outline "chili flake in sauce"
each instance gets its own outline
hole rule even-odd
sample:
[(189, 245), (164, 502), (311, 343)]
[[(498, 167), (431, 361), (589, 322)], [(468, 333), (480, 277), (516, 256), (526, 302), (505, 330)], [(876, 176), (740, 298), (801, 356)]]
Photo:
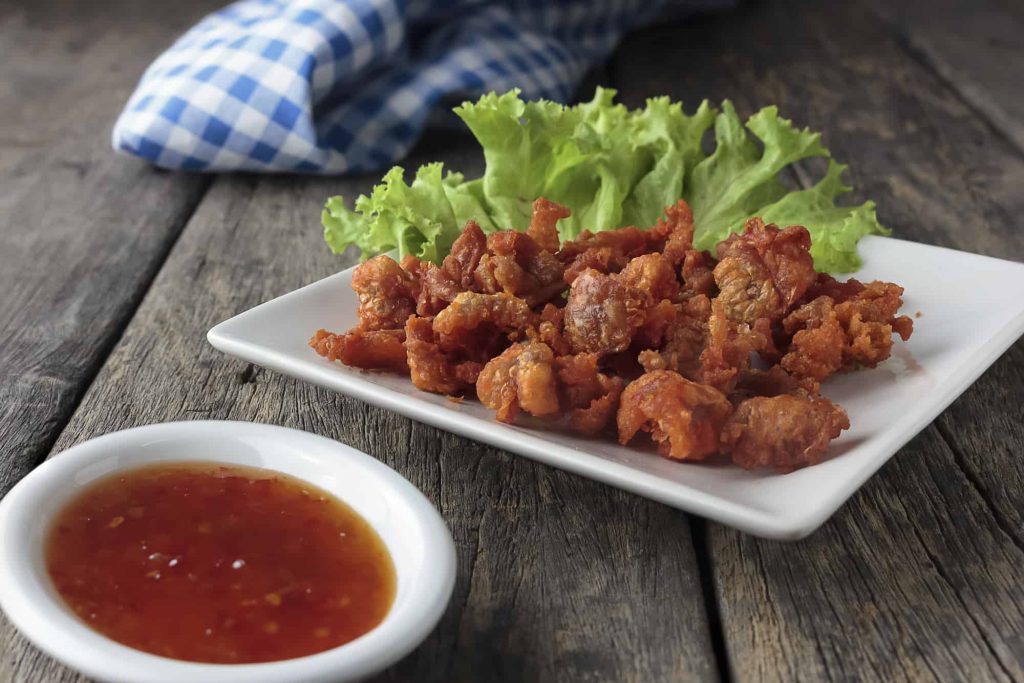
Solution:
[(60, 511), (46, 538), (46, 565), (56, 589), (74, 612), (94, 629), (116, 641), (147, 652), (181, 660), (215, 663), (249, 663), (281, 660), (317, 653), (349, 642), (380, 624), (390, 608), (396, 591), (395, 569), (385, 545), (368, 523), (344, 503), (305, 482), (268, 470), (208, 463), (159, 464), (122, 472), (96, 483)]

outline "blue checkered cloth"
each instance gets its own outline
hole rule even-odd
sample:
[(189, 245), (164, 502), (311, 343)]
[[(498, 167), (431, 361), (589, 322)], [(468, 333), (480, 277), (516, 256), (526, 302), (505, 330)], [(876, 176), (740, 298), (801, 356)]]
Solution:
[[(113, 148), (142, 157), (160, 167), (201, 171), (243, 170), (265, 172), (348, 173), (380, 170), (403, 157), (420, 136), (433, 111), (492, 90), (522, 89), (524, 97), (568, 101), (585, 71), (608, 55), (627, 29), (649, 20), (674, 2), (666, 0), (295, 0), (242, 0), (204, 18), (169, 48), (146, 71), (113, 129)], [(683, 5), (690, 10), (716, 4), (715, 0), (691, 0)]]

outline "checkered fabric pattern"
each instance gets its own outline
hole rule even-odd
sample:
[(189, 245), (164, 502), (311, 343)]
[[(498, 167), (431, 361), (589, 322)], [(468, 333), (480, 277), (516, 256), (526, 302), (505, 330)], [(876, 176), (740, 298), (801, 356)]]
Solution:
[[(624, 32), (675, 3), (663, 0), (295, 0), (242, 0), (210, 15), (184, 35), (149, 67), (113, 129), (113, 147), (166, 168), (205, 171), (241, 170), (267, 172), (351, 173), (382, 169), (404, 156), (420, 135), (433, 109), (487, 92), (521, 88), (525, 97), (567, 101), (586, 69), (609, 54)], [(707, 6), (710, 0), (691, 0), (687, 7)]]

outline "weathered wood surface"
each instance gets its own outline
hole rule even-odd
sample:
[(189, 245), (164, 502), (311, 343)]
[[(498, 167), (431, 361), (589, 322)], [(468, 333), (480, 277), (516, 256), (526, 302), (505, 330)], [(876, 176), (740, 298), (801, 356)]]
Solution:
[[(204, 333), (214, 324), (259, 303), (331, 274), (346, 263), (327, 253), (318, 230), (318, 208), (328, 194), (368, 189), (370, 181), (219, 177), (188, 225), (129, 326), (55, 446), (55, 452), (98, 434), (145, 423), (181, 419), (236, 419), (275, 423), (324, 434), (372, 454), (407, 477), (436, 504), (453, 531), (458, 551), (458, 577), (454, 596), (441, 625), (421, 648), (383, 677), (392, 680), (712, 680), (716, 674), (687, 517), (669, 508), (512, 456), (336, 394), (228, 359), (207, 344)], [(0, 680), (35, 681), (51, 676), (58, 668), (49, 660), (15, 639), (0, 657)], [(436, 148), (425, 154), (452, 159), (453, 154)]]
[(0, 10), (0, 196), (0, 496), (45, 456), (81, 395), (131, 315), (206, 186), (206, 179), (156, 172), (110, 153), (109, 134), (114, 118), (146, 65), (183, 28), (203, 14), (214, 3), (187, 2), (143, 10), (137, 3), (4, 3)]
[[(711, 524), (708, 545), (731, 675), (740, 680), (1024, 680), (1024, 522), (1024, 469), (1018, 457), (1024, 448), (1020, 401), (1024, 394), (1024, 344), (1018, 343), (930, 428), (904, 448), (833, 520), (809, 539), (792, 545), (768, 542)], [(1024, 234), (1019, 217), (1024, 209), (1024, 159), (935, 75), (902, 49), (900, 38), (852, 3), (768, 3), (687, 26), (644, 33), (621, 50), (611, 72), (631, 97), (662, 90), (692, 102), (704, 96), (733, 98), (746, 111), (772, 102), (798, 123), (826, 131), (826, 142), (838, 159), (851, 163), (858, 194), (878, 199), (881, 219), (907, 238), (1020, 260), (1024, 259)], [(661, 64), (686, 65), (671, 79)], [(928, 325), (927, 311), (918, 324)]]
[(870, 4), (885, 20), (893, 25), (901, 41), (909, 51), (937, 74), (998, 130), (1014, 143), (1019, 150), (1024, 151), (1024, 90), (1020, 87), (1024, 79), (1024, 61), (1021, 57), (1021, 37), (1024, 33), (1024, 4), (1010, 0), (903, 0), (896, 2), (869, 0)]

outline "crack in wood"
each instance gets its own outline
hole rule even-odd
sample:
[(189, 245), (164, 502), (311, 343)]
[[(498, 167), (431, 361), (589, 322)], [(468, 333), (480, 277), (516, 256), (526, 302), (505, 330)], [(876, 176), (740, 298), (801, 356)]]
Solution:
[(966, 455), (953, 435), (946, 425), (942, 424), (941, 420), (936, 420), (934, 424), (938, 433), (951, 451), (955, 463), (969, 483), (973, 487), (995, 523), (1003, 534), (1022, 552), (1024, 552), (1024, 539), (993, 501), (991, 494), (986, 487), (968, 465)]

